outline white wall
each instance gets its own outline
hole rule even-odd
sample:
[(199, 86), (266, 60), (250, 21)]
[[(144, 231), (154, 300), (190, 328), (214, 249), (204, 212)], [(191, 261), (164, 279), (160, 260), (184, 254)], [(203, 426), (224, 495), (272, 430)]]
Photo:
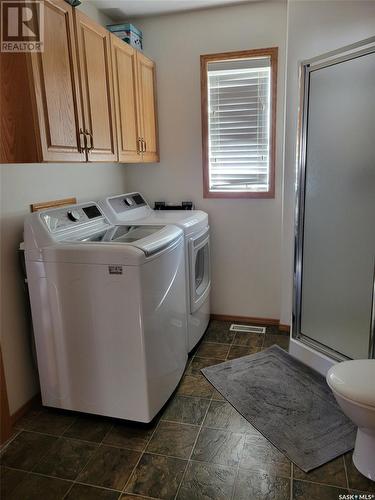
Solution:
[[(129, 189), (141, 191), (151, 203), (156, 200), (193, 200), (197, 207), (208, 212), (212, 229), (212, 252), (213, 270), (212, 313), (272, 318), (278, 318), (280, 310), (281, 191), (282, 169), (284, 74), (286, 27), (286, 2), (253, 2), (244, 5), (134, 20), (136, 25), (143, 29), (145, 53), (156, 61), (161, 161), (159, 165), (127, 166), (127, 181)], [(279, 46), (276, 177), (276, 196), (275, 200), (239, 199), (202, 199), (201, 117), (200, 110), (200, 54), (268, 47)]]
[[(29, 211), (30, 203), (76, 196), (79, 201), (99, 198), (110, 193), (117, 193), (126, 189), (125, 182), (125, 167), (120, 165), (66, 164), (26, 164), (0, 165), (1, 199), (1, 238), (0, 242), (1, 262), (1, 344), (10, 410), (11, 415), (38, 392), (37, 376), (33, 367), (30, 351), (29, 331), (27, 322), (25, 302), (17, 253), (17, 249), (22, 238), (23, 218)], [(86, 4), (84, 9), (90, 17), (104, 24), (110, 20), (100, 15), (91, 5)]]
[(80, 6), (77, 8), (83, 12), (93, 20), (98, 23), (104, 26), (113, 23), (113, 20), (98, 10), (96, 6), (89, 0), (84, 0)]
[(299, 96), (298, 79), (298, 62), (375, 35), (375, 2), (358, 0), (350, 1), (337, 0), (313, 1), (292, 0), (288, 2), (288, 35), (287, 58), (287, 81), (285, 139), (285, 174), (283, 198), (283, 224), (281, 280), (282, 285), (280, 323), (290, 324), (290, 320), (292, 308), (293, 268), (293, 245), (296, 163), (296, 146), (298, 111)]

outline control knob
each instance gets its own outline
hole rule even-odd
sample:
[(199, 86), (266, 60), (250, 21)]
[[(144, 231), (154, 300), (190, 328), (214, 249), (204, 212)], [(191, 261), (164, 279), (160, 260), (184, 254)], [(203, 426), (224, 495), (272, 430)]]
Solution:
[(68, 219), (74, 222), (78, 221), (80, 219), (80, 215), (78, 211), (76, 210), (71, 210), (67, 212)]
[(134, 202), (132, 198), (128, 197), (127, 196), (124, 200), (125, 205), (129, 206), (130, 207), (134, 205)]

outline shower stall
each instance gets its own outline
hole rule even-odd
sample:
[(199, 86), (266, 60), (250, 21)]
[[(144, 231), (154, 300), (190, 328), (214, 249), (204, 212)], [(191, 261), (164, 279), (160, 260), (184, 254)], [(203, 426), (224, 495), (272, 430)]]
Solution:
[(324, 373), (332, 362), (348, 359), (373, 358), (375, 354), (374, 274), (375, 270), (375, 37), (301, 63), (301, 99), (298, 150), (298, 196), (296, 212), (294, 286), (291, 352)]

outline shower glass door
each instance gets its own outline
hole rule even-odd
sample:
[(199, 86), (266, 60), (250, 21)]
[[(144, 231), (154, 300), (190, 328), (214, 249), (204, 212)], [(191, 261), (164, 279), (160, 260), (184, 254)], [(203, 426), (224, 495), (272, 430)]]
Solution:
[(347, 55), (337, 54), (325, 61), (315, 60), (304, 65), (305, 88), (302, 134), (301, 138), (299, 202), (296, 247), (295, 287), (295, 301), (293, 325), (294, 336), (340, 358), (367, 358), (371, 355), (374, 272), (375, 240), (375, 47), (359, 48)]

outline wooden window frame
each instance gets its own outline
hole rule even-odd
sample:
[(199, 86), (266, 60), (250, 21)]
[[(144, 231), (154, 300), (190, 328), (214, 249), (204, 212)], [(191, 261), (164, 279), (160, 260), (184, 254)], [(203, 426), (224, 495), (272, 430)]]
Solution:
[[(276, 144), (276, 118), (277, 96), (278, 47), (258, 49), (200, 55), (201, 81), (201, 107), (202, 129), (203, 180), (203, 198), (260, 198), (271, 199), (275, 198), (275, 166)], [(270, 182), (268, 192), (213, 192), (209, 190), (209, 166), (208, 135), (208, 93), (207, 72), (208, 62), (257, 57), (263, 57), (266, 56), (270, 57), (271, 71), (271, 100), (270, 107), (271, 111), (270, 120), (270, 137), (269, 168)]]

